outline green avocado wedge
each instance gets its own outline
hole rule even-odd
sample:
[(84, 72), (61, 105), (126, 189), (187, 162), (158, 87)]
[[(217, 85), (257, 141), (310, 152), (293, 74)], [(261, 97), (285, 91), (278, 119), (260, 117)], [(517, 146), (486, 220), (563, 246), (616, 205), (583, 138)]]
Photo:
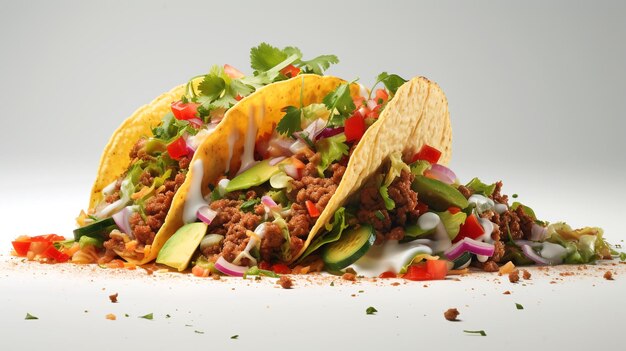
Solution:
[(226, 187), (226, 192), (232, 192), (232, 191), (248, 189), (254, 186), (257, 186), (262, 184), (269, 180), (272, 176), (280, 171), (279, 166), (277, 165), (269, 165), (270, 160), (265, 160), (260, 162), (238, 175), (230, 181)]
[(190, 261), (192, 256), (206, 233), (208, 225), (202, 222), (196, 222), (187, 224), (178, 229), (173, 236), (169, 238), (161, 249), (155, 262), (166, 265), (181, 271), (186, 269)]
[(445, 211), (451, 207), (457, 207), (464, 210), (469, 204), (468, 200), (454, 187), (438, 180), (417, 175), (412, 184), (412, 189), (418, 193), (418, 197), (428, 205), (432, 209), (439, 211)]

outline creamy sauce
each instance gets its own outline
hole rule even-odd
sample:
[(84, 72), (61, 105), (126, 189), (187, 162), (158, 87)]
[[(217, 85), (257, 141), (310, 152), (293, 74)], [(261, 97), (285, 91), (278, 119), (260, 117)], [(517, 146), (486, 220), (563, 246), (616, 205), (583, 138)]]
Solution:
[(499, 214), (501, 214), (507, 211), (508, 210), (508, 206), (505, 204), (496, 203), (494, 207), (495, 212)]
[(247, 132), (246, 132), (244, 144), (244, 150), (241, 159), (241, 165), (238, 174), (245, 170), (252, 166), (255, 162), (254, 157), (254, 151), (257, 131), (257, 127), (255, 118), (254, 113), (254, 109), (255, 108), (251, 107), (248, 115), (249, 117)]
[(548, 260), (553, 264), (557, 264), (561, 263), (563, 259), (567, 252), (567, 249), (560, 245), (548, 242), (544, 242), (542, 248), (539, 255)]
[(217, 124), (212, 123), (207, 125), (206, 129), (201, 130), (195, 135), (187, 137), (186, 141), (188, 146), (192, 148), (195, 151), (204, 141), (209, 135), (211, 135), (217, 126)]
[(469, 203), (473, 203), (476, 205), (476, 209), (478, 213), (482, 213), (489, 210), (493, 210), (495, 205), (494, 201), (484, 196), (476, 194), (472, 194), (468, 200)]
[[(493, 244), (494, 241), (491, 236), (493, 232), (494, 228), (494, 223), (484, 218), (478, 218), (479, 222), (483, 228), (484, 234), (475, 239), (478, 241)], [(480, 255), (476, 255), (477, 260), (482, 263), (486, 262), (488, 260), (489, 256)]]
[(209, 205), (202, 195), (201, 186), (204, 170), (202, 161), (198, 159), (194, 161), (190, 168), (191, 169), (190, 176), (191, 176), (190, 185), (185, 200), (183, 215), (183, 222), (186, 224), (195, 222), (197, 218), (197, 212), (201, 207)]
[(110, 195), (115, 190), (115, 186), (117, 182), (117, 180), (114, 181), (102, 189), (102, 194), (105, 195)]
[(238, 265), (242, 258), (248, 258), (251, 262), (251, 266), (257, 265), (257, 260), (249, 253), (251, 249), (257, 245), (264, 236), (266, 232), (266, 223), (262, 223), (255, 228), (254, 232), (257, 236), (251, 236), (248, 243), (243, 251), (233, 260), (232, 264)]
[(374, 246), (362, 257), (349, 267), (355, 270), (358, 275), (362, 275), (366, 277), (376, 277), (382, 273), (388, 271), (398, 272), (414, 258), (417, 254), (432, 254), (433, 250), (429, 247), (421, 243), (423, 239), (400, 244), (397, 240), (389, 240), (381, 245)]
[(130, 198), (130, 193), (133, 190), (128, 187), (133, 187), (129, 179), (125, 179), (122, 183), (120, 189), (121, 198), (105, 207), (96, 214), (97, 217), (102, 218), (108, 217), (114, 213), (118, 212), (120, 210), (129, 202)]
[(441, 221), (440, 217), (436, 214), (431, 212), (426, 212), (419, 217), (417, 221), (417, 225), (422, 229), (428, 231), (433, 229), (438, 226)]
[(235, 130), (229, 134), (229, 135), (227, 139), (228, 151), (228, 156), (227, 156), (225, 172), (228, 173), (230, 170), (230, 165), (232, 160), (234, 144), (237, 138), (237, 134), (235, 134)]

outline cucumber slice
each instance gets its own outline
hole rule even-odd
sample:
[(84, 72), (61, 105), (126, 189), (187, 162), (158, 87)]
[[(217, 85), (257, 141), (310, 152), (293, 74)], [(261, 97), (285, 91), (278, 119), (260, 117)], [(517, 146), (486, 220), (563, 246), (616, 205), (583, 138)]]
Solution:
[(355, 262), (367, 252), (376, 239), (375, 233), (372, 227), (368, 225), (363, 225), (358, 228), (348, 230), (343, 233), (338, 241), (329, 244), (322, 250), (322, 258), (326, 266), (330, 270), (340, 270)]
[(115, 221), (111, 216), (107, 218), (101, 219), (82, 227), (78, 228), (73, 231), (75, 240), (79, 241), (82, 236), (87, 236), (97, 238), (108, 238), (108, 234), (114, 229), (118, 228)]
[(453, 261), (453, 268), (451, 269), (462, 269), (468, 266), (471, 261), (472, 257), (471, 253), (467, 252), (465, 252), (462, 254)]

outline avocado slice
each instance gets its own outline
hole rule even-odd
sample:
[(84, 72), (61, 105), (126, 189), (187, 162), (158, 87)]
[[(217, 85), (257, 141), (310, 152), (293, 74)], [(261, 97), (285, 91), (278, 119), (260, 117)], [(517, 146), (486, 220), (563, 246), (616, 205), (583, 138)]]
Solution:
[(199, 245), (206, 233), (208, 225), (202, 222), (197, 222), (184, 225), (175, 232), (173, 236), (168, 239), (160, 251), (155, 262), (162, 264), (178, 269), (178, 271), (183, 271), (188, 265), (193, 254)]
[(238, 175), (229, 182), (225, 189), (228, 192), (247, 189), (254, 186), (260, 185), (269, 180), (272, 176), (280, 171), (278, 165), (269, 165), (269, 160), (265, 160), (260, 162)]
[(437, 211), (444, 211), (451, 207), (457, 207), (461, 209), (466, 208), (469, 204), (468, 200), (454, 187), (438, 180), (417, 175), (412, 184), (412, 189), (418, 193), (418, 198), (425, 202), (429, 207)]

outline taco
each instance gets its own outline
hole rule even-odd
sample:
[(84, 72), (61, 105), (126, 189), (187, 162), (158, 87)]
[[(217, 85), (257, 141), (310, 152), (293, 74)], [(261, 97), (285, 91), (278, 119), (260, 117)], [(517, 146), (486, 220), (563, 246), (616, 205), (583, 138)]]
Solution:
[[(228, 65), (212, 67), (208, 74), (192, 78), (187, 84), (176, 87), (138, 110), (119, 127), (111, 138), (103, 153), (87, 211), (82, 211), (77, 220), (79, 227), (74, 232), (76, 241), (82, 241), (84, 247), (71, 259), (76, 262), (106, 262), (117, 256), (136, 264), (141, 264), (154, 260), (162, 245), (181, 224), (182, 208), (189, 179), (189, 165), (200, 159), (207, 159), (214, 156), (204, 152), (204, 145), (212, 134), (222, 135), (219, 127), (229, 114), (243, 113), (237, 109), (247, 110), (250, 105), (259, 106), (255, 101), (260, 100), (267, 101), (262, 114), (270, 115), (279, 109), (278, 104), (294, 104), (300, 101), (301, 94), (309, 95), (309, 90), (330, 91), (342, 82), (335, 78), (322, 78), (323, 71), (338, 60), (334, 55), (323, 55), (308, 61), (303, 60), (301, 52), (296, 48), (290, 47), (280, 50), (264, 43), (250, 50), (253, 74), (248, 76)], [(311, 76), (316, 85), (307, 86), (301, 93), (299, 80), (301, 75)], [(220, 140), (240, 145), (242, 140)], [(104, 246), (104, 257), (94, 248)]]
[[(451, 133), (446, 99), (439, 86), (420, 76), (407, 83), (400, 76), (383, 73), (377, 79), (386, 86), (362, 97), (358, 85), (345, 82), (330, 92), (306, 89), (316, 85), (316, 77), (302, 76), (300, 91), (302, 98), (295, 106), (287, 103), (267, 114), (268, 108), (258, 108), (271, 104), (270, 95), (243, 103), (230, 111), (216, 132), (207, 139), (203, 152), (214, 157), (204, 158), (204, 167), (192, 165), (190, 188), (186, 191), (184, 223), (198, 227), (198, 235), (190, 234), (186, 226), (169, 239), (159, 254), (156, 261), (183, 270), (193, 256), (207, 272), (207, 264), (227, 274), (241, 275), (251, 267), (261, 265), (285, 266), (296, 261), (322, 230), (342, 234), (347, 219), (339, 208), (345, 199), (354, 193), (388, 155), (401, 150), (413, 154), (425, 143), (437, 146), (443, 153), (442, 161), (449, 160)], [(245, 140), (234, 145), (224, 141), (239, 139), (243, 135)]]

